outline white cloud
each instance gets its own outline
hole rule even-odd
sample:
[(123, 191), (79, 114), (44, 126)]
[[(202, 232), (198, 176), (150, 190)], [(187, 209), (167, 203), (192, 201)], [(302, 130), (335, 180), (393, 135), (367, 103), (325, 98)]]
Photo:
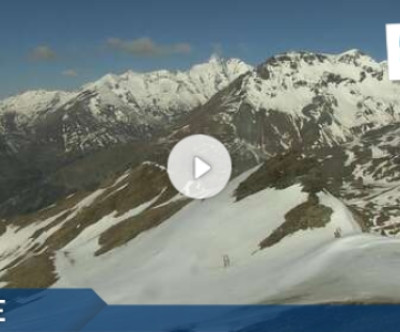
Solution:
[(69, 69), (62, 71), (61, 75), (68, 77), (77, 77), (79, 75), (77, 71), (73, 69)]
[(223, 52), (223, 47), (221, 43), (213, 43), (212, 46), (212, 53), (213, 55), (222, 56)]
[(109, 38), (107, 41), (107, 46), (112, 49), (136, 56), (147, 57), (164, 56), (176, 54), (189, 54), (192, 50), (191, 45), (187, 43), (163, 44), (159, 44), (155, 42), (151, 39), (147, 37), (144, 37), (133, 40), (122, 40), (118, 38)]
[(46, 45), (39, 45), (30, 51), (29, 56), (30, 59), (34, 61), (49, 61), (53, 60), (57, 58), (57, 54), (48, 46)]

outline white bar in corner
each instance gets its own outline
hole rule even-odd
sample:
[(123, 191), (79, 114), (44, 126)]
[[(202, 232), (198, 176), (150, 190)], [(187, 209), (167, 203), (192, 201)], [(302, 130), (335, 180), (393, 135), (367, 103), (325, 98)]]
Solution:
[[(6, 321), (6, 318), (2, 317), (0, 317), (0, 323), (2, 323)], [(6, 302), (5, 300), (0, 300), (0, 305), (4, 305)], [(1, 315), (4, 311), (1, 307), (0, 309), (0, 313)]]
[(390, 80), (400, 80), (400, 24), (386, 24), (386, 39), (387, 53), (388, 71)]

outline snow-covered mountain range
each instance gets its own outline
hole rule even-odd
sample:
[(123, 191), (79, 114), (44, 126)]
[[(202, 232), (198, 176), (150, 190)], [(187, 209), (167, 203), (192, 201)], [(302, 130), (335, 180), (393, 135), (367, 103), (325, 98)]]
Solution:
[(318, 146), (332, 146), (348, 141), (366, 130), (399, 121), (400, 111), (399, 96), (400, 90), (399, 85), (388, 80), (386, 64), (376, 62), (368, 56), (357, 50), (352, 50), (338, 55), (317, 54), (308, 52), (291, 52), (275, 56), (238, 79), (212, 98), (196, 112), (192, 113), (193, 123), (189, 122), (190, 128), (185, 127), (183, 132), (206, 132), (219, 138), (227, 144), (233, 145), (231, 150), (241, 152), (246, 155), (245, 165), (250, 157), (255, 165), (267, 156), (293, 148), (314, 148)]
[[(20, 132), (34, 135), (38, 126), (47, 126), (49, 122), (60, 129), (45, 138), (49, 140), (58, 140), (66, 152), (83, 151), (105, 146), (110, 144), (151, 137), (153, 131), (168, 124), (178, 116), (204, 103), (213, 95), (243, 73), (249, 71), (252, 67), (239, 60), (235, 59), (224, 60), (214, 56), (206, 63), (196, 65), (184, 72), (172, 72), (165, 70), (147, 73), (137, 73), (129, 71), (121, 75), (108, 74), (96, 81), (85, 85), (77, 92), (50, 91), (31, 91), (3, 100), (0, 104), (0, 113), (3, 119), (1, 129), (1, 133), (6, 136), (15, 132)], [(6, 142), (11, 148), (15, 148), (15, 143), (11, 140)]]
[[(400, 85), (388, 80), (386, 66), (355, 49), (338, 55), (298, 52), (280, 53), (254, 69), (238, 60), (213, 59), (186, 72), (125, 73), (119, 76), (110, 74), (74, 93), (31, 92), (0, 102), (2, 129), (1, 152), (4, 159), (0, 178), (11, 190), (1, 196), (0, 212), (4, 218), (0, 223), (0, 282), (3, 287), (92, 287), (109, 303), (214, 303), (396, 302), (400, 300), (400, 282), (394, 277), (399, 271), (400, 193), (399, 133), (400, 127)], [(215, 198), (203, 201), (192, 201), (178, 194), (168, 180), (165, 165), (170, 148), (182, 137), (194, 133), (210, 134), (224, 142), (233, 157), (234, 177), (225, 190)]]

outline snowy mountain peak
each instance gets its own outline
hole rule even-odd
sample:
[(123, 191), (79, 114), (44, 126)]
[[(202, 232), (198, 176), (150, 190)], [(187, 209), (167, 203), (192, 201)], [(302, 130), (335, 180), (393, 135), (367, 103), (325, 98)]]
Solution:
[(325, 62), (332, 63), (345, 63), (350, 65), (363, 66), (377, 66), (378, 64), (374, 59), (363, 52), (357, 49), (353, 49), (342, 53), (336, 54), (319, 53), (307, 51), (291, 51), (278, 54), (269, 58), (262, 64), (258, 67), (273, 66), (277, 66), (292, 63), (292, 68), (296, 66), (293, 63), (297, 63), (297, 65), (305, 64), (309, 65), (320, 64)]
[(66, 102), (76, 94), (73, 92), (59, 91), (37, 90), (27, 91), (18, 95), (9, 97), (1, 101), (0, 102), (0, 113), (10, 112), (26, 116), (34, 115), (37, 111), (44, 111), (61, 106), (62, 104)]
[(351, 49), (339, 54), (339, 56), (349, 55), (357, 57), (362, 56), (366, 56), (366, 53), (360, 50), (355, 48), (356, 49)]
[(371, 57), (365, 53), (357, 49), (353, 49), (346, 52), (341, 53), (336, 56), (337, 61), (355, 65), (362, 66), (370, 66), (377, 67), (378, 63)]

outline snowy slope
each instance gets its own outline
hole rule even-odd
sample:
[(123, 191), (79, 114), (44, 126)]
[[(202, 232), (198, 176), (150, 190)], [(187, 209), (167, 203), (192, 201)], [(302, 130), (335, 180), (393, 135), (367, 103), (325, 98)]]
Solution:
[[(306, 196), (297, 185), (281, 191), (270, 189), (236, 203), (234, 201), (233, 192), (239, 182), (245, 178), (247, 174), (232, 182), (223, 194), (212, 200), (191, 203), (161, 226), (144, 234), (121, 248), (94, 259), (87, 255), (96, 249), (96, 233), (89, 229), (63, 249), (69, 252), (67, 259), (62, 253), (57, 254), (56, 262), (57, 270), (61, 277), (54, 287), (93, 287), (103, 298), (112, 303), (254, 303), (264, 300), (268, 295), (276, 292), (283, 274), (301, 273), (301, 267), (307, 260), (307, 254), (334, 241), (333, 234), (336, 227), (342, 227), (344, 236), (359, 233), (360, 229), (341, 203), (329, 195), (321, 194), (322, 202), (335, 210), (331, 222), (325, 229), (300, 232), (290, 237), (270, 250), (258, 250), (258, 243), (283, 222), (283, 216), (288, 210), (305, 201)], [(228, 255), (231, 261), (231, 266), (224, 269), (222, 260), (224, 255)], [(281, 291), (289, 287), (284, 279)], [(113, 285), (117, 285), (123, 292), (116, 291)], [(292, 282), (299, 282), (303, 276), (299, 277)]]
[[(373, 235), (363, 235), (360, 225), (344, 202), (324, 190), (317, 193), (319, 207), (331, 209), (329, 220), (325, 225), (315, 225), (289, 232), (277, 243), (264, 248), (259, 245), (287, 222), (289, 212), (309, 202), (309, 196), (301, 183), (289, 184), (283, 188), (268, 187), (237, 200), (237, 187), (263, 168), (253, 169), (234, 179), (221, 194), (210, 200), (189, 202), (170, 189), (164, 168), (152, 163), (146, 163), (119, 176), (113, 181), (91, 193), (73, 195), (53, 206), (27, 218), (36, 221), (25, 226), (26, 221), (17, 219), (7, 226), (5, 234), (0, 235), (2, 252), (0, 259), (1, 267), (9, 266), (0, 273), (1, 286), (32, 286), (42, 278), (53, 287), (93, 287), (108, 303), (241, 304), (250, 303), (301, 302), (372, 301), (379, 299), (398, 301), (400, 294), (389, 290), (399, 287), (397, 279), (392, 277), (400, 266), (392, 260), (400, 240)], [(113, 241), (132, 232), (136, 225), (151, 221), (146, 216), (157, 216), (156, 210), (183, 203), (180, 207), (168, 217), (121, 242)], [(335, 238), (334, 234), (340, 228), (342, 238)], [(24, 280), (26, 274), (36, 276), (36, 279)], [(224, 268), (224, 257), (228, 257), (230, 264)], [(107, 238), (114, 244), (102, 251), (107, 245)], [(150, 191), (143, 191), (142, 184), (146, 184)], [(111, 239), (103, 236), (111, 231)], [(371, 264), (379, 256), (379, 263)]]

